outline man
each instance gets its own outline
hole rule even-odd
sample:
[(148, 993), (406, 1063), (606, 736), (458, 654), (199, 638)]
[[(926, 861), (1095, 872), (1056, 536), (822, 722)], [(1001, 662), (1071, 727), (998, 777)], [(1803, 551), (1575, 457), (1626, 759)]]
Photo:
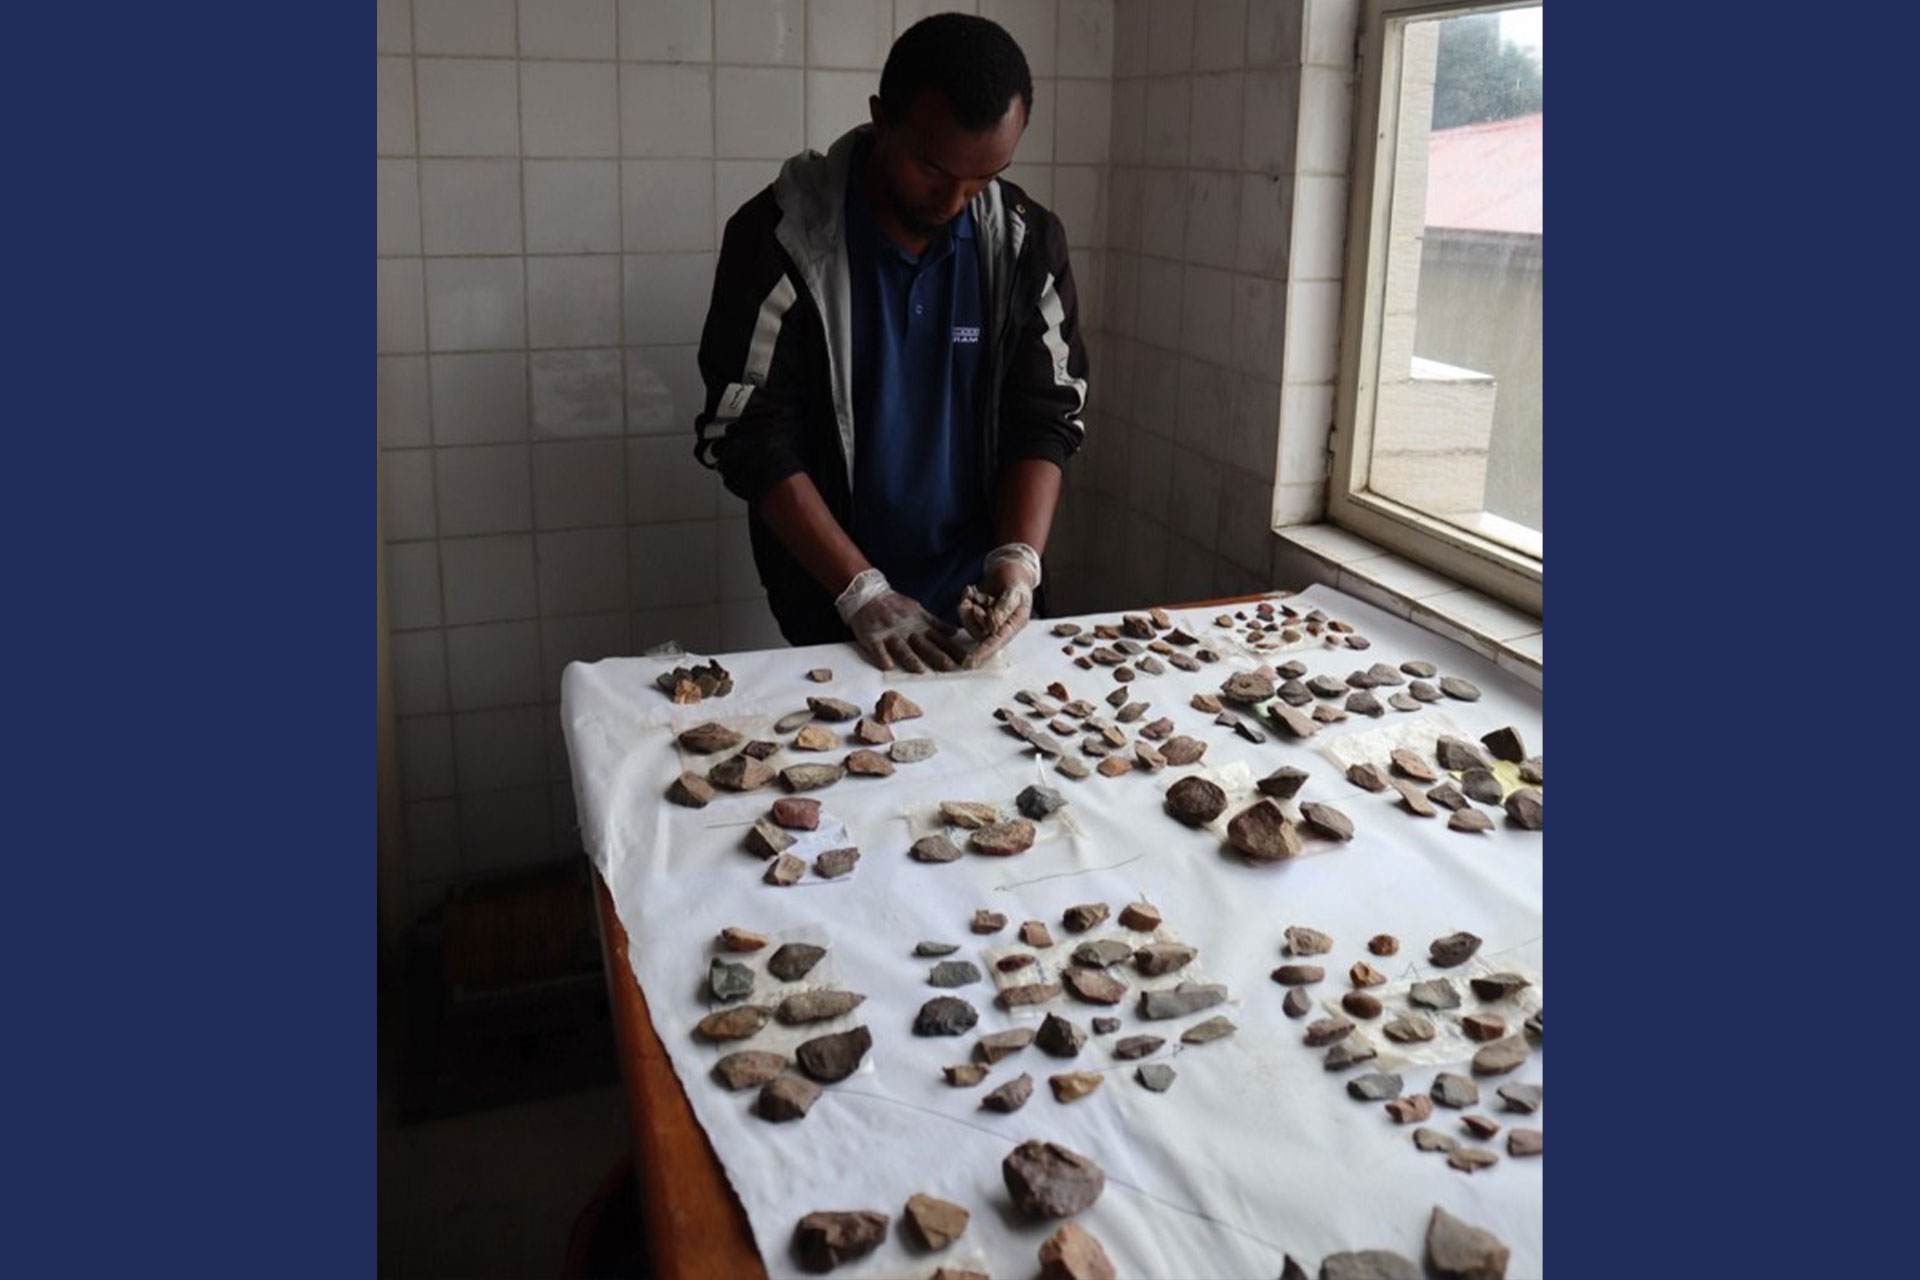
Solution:
[(1065, 461), (1082, 443), (1087, 368), (1064, 232), (1057, 218), (999, 175), (1011, 161), (1032, 107), (1032, 76), (1017, 43), (997, 24), (968, 14), (939, 14), (913, 25), (892, 47), (866, 124), (839, 138), (824, 157), (811, 151), (785, 162), (778, 179), (729, 219), (698, 357), (708, 393), (695, 451), (749, 507), (752, 550), (776, 620), (792, 645), (853, 639), (876, 666), (917, 672), (979, 665), (1008, 642), (1031, 616)]

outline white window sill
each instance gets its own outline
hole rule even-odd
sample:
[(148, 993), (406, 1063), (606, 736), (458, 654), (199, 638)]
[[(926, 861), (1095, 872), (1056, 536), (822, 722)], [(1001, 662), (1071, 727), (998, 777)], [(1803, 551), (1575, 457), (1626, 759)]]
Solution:
[(1275, 530), (1297, 574), (1372, 603), (1447, 639), (1467, 646), (1537, 688), (1542, 688), (1544, 621), (1471, 589), (1330, 523), (1282, 527)]

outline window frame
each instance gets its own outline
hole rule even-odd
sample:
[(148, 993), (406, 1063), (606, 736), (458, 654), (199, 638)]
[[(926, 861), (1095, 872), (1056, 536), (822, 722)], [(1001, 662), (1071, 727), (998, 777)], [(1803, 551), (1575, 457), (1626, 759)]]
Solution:
[(1327, 510), (1329, 521), (1533, 615), (1543, 615), (1543, 557), (1524, 554), (1368, 490), (1378, 391), (1394, 157), (1388, 141), (1398, 135), (1399, 95), (1382, 92), (1400, 80), (1401, 32), (1407, 19), (1466, 15), (1545, 5), (1545, 0), (1510, 0), (1506, 3), (1465, 0), (1363, 0), (1356, 52), (1357, 75), (1342, 302), (1341, 337)]

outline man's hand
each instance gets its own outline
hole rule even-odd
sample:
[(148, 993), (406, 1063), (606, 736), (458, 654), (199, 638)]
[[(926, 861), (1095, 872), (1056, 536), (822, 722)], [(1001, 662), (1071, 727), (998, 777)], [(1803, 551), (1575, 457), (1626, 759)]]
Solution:
[(871, 567), (857, 575), (834, 603), (867, 658), (884, 671), (899, 667), (914, 673), (955, 670), (965, 651), (955, 629), (929, 614), (918, 602), (892, 589), (883, 573)]
[(968, 668), (978, 667), (999, 651), (1031, 618), (1034, 591), (1041, 581), (1040, 555), (1026, 543), (1014, 542), (995, 549), (986, 558), (982, 584), (979, 588), (970, 588), (960, 607), (961, 620), (980, 643), (964, 660)]

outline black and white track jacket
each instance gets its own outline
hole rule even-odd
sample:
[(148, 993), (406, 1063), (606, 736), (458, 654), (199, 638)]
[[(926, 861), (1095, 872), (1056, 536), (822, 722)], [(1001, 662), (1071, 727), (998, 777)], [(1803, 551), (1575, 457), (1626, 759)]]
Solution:
[[(757, 500), (775, 483), (796, 472), (807, 472), (841, 525), (849, 527), (855, 441), (850, 277), (843, 225), (849, 163), (865, 124), (836, 140), (825, 156), (810, 151), (786, 161), (776, 181), (741, 207), (728, 222), (698, 354), (707, 400), (696, 420), (696, 458), (719, 471), (727, 489), (750, 503), (750, 531), (756, 564), (776, 618), (790, 644), (819, 643), (848, 637), (828, 597), (759, 519)], [(992, 510), (1000, 468), (1019, 459), (1044, 458), (1061, 465), (1082, 445), (1088, 370), (1064, 230), (1058, 218), (1011, 183), (998, 178), (970, 202), (983, 272), (987, 315), (986, 394), (977, 397), (987, 459), (985, 504)]]

